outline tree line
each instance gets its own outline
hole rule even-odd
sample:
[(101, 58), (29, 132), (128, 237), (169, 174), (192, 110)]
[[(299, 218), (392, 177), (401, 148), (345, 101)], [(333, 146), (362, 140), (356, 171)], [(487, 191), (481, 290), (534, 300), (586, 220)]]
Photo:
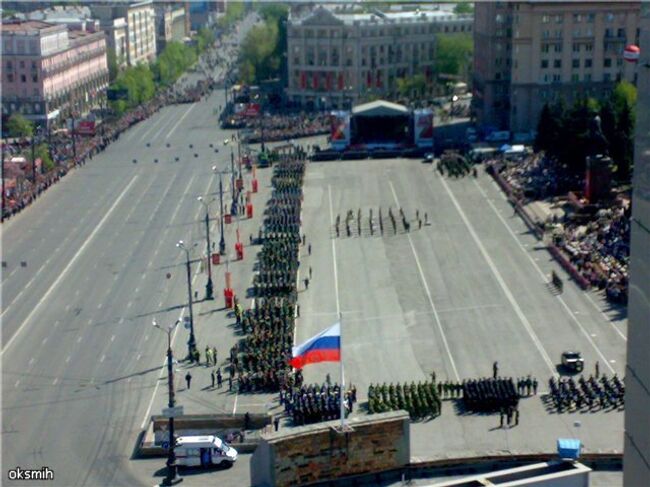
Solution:
[(599, 115), (603, 134), (608, 143), (610, 156), (614, 162), (614, 175), (618, 181), (626, 181), (630, 179), (633, 163), (636, 92), (635, 86), (625, 80), (615, 86), (609, 97), (600, 101), (593, 98), (584, 98), (576, 100), (572, 106), (568, 106), (563, 99), (551, 104), (545, 104), (540, 115), (534, 147), (535, 151), (544, 151), (564, 165), (570, 173), (579, 174), (585, 171), (587, 155), (591, 153), (592, 140), (590, 126), (595, 115)]

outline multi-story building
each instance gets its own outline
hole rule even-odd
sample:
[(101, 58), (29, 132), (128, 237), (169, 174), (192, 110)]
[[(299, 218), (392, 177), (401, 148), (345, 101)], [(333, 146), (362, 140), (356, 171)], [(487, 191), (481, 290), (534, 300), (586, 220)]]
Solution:
[(623, 486), (628, 487), (635, 487), (648, 484), (650, 477), (650, 364), (647, 357), (650, 346), (650, 66), (650, 2), (644, 0), (640, 20), (641, 37), (640, 41), (641, 55), (638, 64), (638, 95), (636, 113), (636, 130), (631, 233), (630, 274), (628, 318), (627, 361), (625, 379), (625, 403), (624, 473)]
[(544, 104), (562, 98), (570, 105), (575, 99), (587, 97), (601, 98), (608, 94), (616, 82), (622, 79), (634, 82), (634, 67), (623, 60), (623, 50), (626, 44), (638, 42), (639, 0), (611, 2), (557, 2), (551, 1), (477, 2), (475, 7), (473, 105), (479, 124), (514, 131), (535, 130), (539, 114)]
[(113, 20), (120, 18), (126, 19), (126, 60), (129, 66), (134, 66), (140, 63), (147, 63), (153, 61), (156, 55), (156, 34), (154, 5), (152, 0), (145, 0), (138, 2), (130, 2), (122, 4), (92, 4), (91, 9), (94, 16), (100, 20), (100, 25), (108, 25)]
[(289, 101), (308, 107), (325, 108), (346, 108), (370, 98), (379, 97), (393, 99), (397, 98), (397, 79), (423, 74), (429, 87), (433, 83), (435, 55), (435, 36), (440, 33), (471, 32), (473, 24), (472, 15), (458, 15), (432, 10), (391, 12), (355, 13), (340, 8), (335, 10), (320, 6), (301, 16), (290, 14), (288, 22), (287, 43), (288, 68), (287, 95)]
[(78, 117), (98, 105), (108, 84), (108, 73), (105, 36), (103, 32), (70, 31), (62, 24), (57, 25), (39, 21), (15, 21), (2, 22), (2, 108), (4, 117), (18, 112), (41, 125), (58, 125), (71, 115)]
[(186, 30), (185, 5), (173, 2), (168, 2), (164, 3), (156, 3), (154, 7), (156, 23), (157, 49), (159, 54), (169, 42), (174, 41), (183, 42), (185, 38), (190, 35)]
[(128, 64), (128, 32), (126, 19), (121, 17), (113, 19), (100, 19), (100, 28), (105, 32), (108, 47), (115, 55), (115, 57), (118, 68), (125, 68)]

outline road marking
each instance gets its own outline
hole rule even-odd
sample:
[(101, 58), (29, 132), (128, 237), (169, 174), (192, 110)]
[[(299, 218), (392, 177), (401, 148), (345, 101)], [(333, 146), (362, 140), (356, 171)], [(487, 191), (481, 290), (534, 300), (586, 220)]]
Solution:
[(82, 340), (82, 338), (83, 337), (79, 336), (76, 341), (78, 342), (76, 343), (80, 343)]
[(141, 357), (141, 354), (138, 354), (136, 358), (136, 361), (139, 361)]
[[(580, 322), (571, 311), (569, 307), (561, 295), (557, 295), (556, 297), (566, 311), (568, 315), (577, 325), (595, 350), (608, 367), (613, 374), (615, 372), (611, 366), (610, 367), (602, 352), (596, 345)], [(493, 205), (489, 203), (514, 240), (517, 242), (524, 253), (533, 265), (543, 280), (548, 279), (541, 269), (522, 246), (518, 239), (512, 230), (498, 213)], [(610, 322), (614, 329), (623, 339), (627, 341), (627, 338)], [(475, 180), (474, 183), (485, 198), (486, 194)]]
[(35, 359), (34, 358), (33, 356), (32, 359), (31, 357), (28, 363), (28, 365), (32, 365), (33, 364)]
[(65, 360), (66, 363), (69, 363), (71, 358), (71, 357), (69, 354)]
[(106, 357), (105, 354), (103, 354), (100, 359), (100, 363), (103, 363)]
[(238, 398), (238, 393), (236, 393), (235, 399), (233, 407), (233, 411), (232, 415), (234, 416), (236, 413)]
[(20, 379), (19, 379), (15, 382), (14, 387), (17, 388), (20, 383)]
[(135, 293), (136, 295), (139, 291), (139, 287), (136, 287), (135, 289)]
[(147, 341), (149, 337), (148, 333), (146, 336), (145, 334), (144, 341)]
[(97, 307), (98, 310), (101, 309), (102, 305), (102, 303), (99, 303)]
[(78, 297), (80, 293), (79, 289), (77, 289), (75, 293), (75, 297)]
[(195, 105), (197, 103), (193, 103), (188, 109), (185, 113), (177, 122), (168, 133), (164, 139), (168, 139), (173, 133), (176, 129), (177, 127), (182, 121), (189, 113)]
[(130, 308), (132, 305), (133, 304), (132, 301), (129, 301), (127, 305), (127, 308)]
[(145, 137), (160, 123), (165, 120), (166, 117), (165, 117), (162, 112), (163, 111), (159, 112), (159, 116), (156, 121), (151, 121), (151, 126), (144, 132), (140, 138), (140, 142), (144, 142)]
[(56, 385), (58, 382), (58, 377), (54, 379), (52, 383), (52, 385)]
[(124, 318), (122, 316), (118, 322), (118, 324), (122, 324), (124, 322)]
[[(460, 377), (454, 360), (445, 334), (441, 322), (440, 318), (432, 298), (431, 293), (424, 275), (422, 267), (411, 238), (410, 233), (407, 233), (408, 240), (424, 287), (431, 308), (440, 334), (455, 377), (458, 382), (460, 382)], [(393, 196), (398, 208), (401, 208), (392, 181), (389, 181), (389, 183)]]
[(584, 293), (588, 300), (593, 306), (614, 329), (617, 333), (623, 340), (627, 341), (627, 336), (618, 329), (610, 318), (606, 314), (597, 304), (590, 295), (590, 292)]
[(42, 343), (43, 346), (48, 340), (48, 337), (44, 337), (46, 338), (43, 338)]
[(41, 306), (66, 275), (82, 253), (102, 227), (127, 192), (138, 177), (138, 175), (134, 175), (130, 182), (118, 197), (99, 223), (78, 250), (54, 282), (42, 296), (36, 305), (32, 309), (32, 310), (13, 335), (8, 341), (0, 352), (0, 357), (2, 357), (22, 331), (28, 322), (29, 323), (34, 314), (39, 310)]
[(110, 341), (113, 342), (115, 338), (115, 335), (112, 335)]
[(476, 233), (474, 228), (468, 219), (443, 177), (441, 182), (452, 201), (475, 243), (479, 249), (491, 270), (501, 288), (537, 349), (542, 357), (552, 375), (556, 377), (557, 371), (553, 363), (533, 329), (531, 324), (521, 309), (513, 295), (486, 249)]
[(56, 320), (53, 326), (56, 327), (60, 324), (60, 320)]
[(146, 276), (147, 275), (143, 273), (141, 276), (141, 279), (144, 280)]

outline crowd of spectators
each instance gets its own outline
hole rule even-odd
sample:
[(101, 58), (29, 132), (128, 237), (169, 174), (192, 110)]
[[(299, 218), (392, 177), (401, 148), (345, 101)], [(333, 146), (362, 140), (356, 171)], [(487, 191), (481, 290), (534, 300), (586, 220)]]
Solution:
[[(626, 303), (627, 299), (629, 267), (630, 217), (629, 204), (618, 198), (612, 202), (600, 204), (600, 209), (591, 217), (583, 213), (579, 219), (568, 213), (563, 218), (552, 217), (547, 223), (547, 229), (552, 232), (554, 245), (561, 251), (583, 277), (593, 286), (605, 291), (607, 298), (613, 302)], [(568, 192), (583, 187), (583, 176), (571, 174), (559, 163), (541, 154), (535, 154), (518, 163), (502, 165), (498, 174), (510, 186), (513, 197), (520, 202), (524, 197), (539, 200), (559, 196), (566, 196)]]
[(279, 141), (295, 138), (326, 134), (330, 132), (330, 115), (326, 112), (310, 113), (302, 112), (298, 112), (294, 114), (268, 114), (264, 113), (257, 117), (247, 118), (243, 120), (243, 128), (249, 129), (242, 138), (244, 142), (251, 143)]

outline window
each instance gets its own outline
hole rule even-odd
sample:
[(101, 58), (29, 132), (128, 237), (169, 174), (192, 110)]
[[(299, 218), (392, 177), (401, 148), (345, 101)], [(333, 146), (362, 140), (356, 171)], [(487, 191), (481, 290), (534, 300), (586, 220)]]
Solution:
[(553, 77), (553, 82), (559, 82), (561, 78), (559, 74), (554, 74)]
[(617, 31), (617, 37), (620, 38), (625, 38), (625, 29), (623, 28), (619, 28)]
[(12, 70), (13, 68), (12, 62), (7, 60), (6, 65), (7, 70)]
[(24, 82), (22, 83), (26, 82), (26, 77), (23, 73), (21, 76), (21, 82)]
[(555, 15), (555, 23), (561, 24), (562, 22), (563, 24), (563, 15), (559, 14), (557, 15)]
[(38, 75), (33, 75), (32, 77), (32, 81), (35, 83), (38, 82)]
[(617, 57), (616, 60), (616, 66), (619, 67), (623, 66), (623, 59), (621, 57)]
[(609, 73), (604, 73), (603, 77), (603, 81), (607, 81), (605, 82), (611, 81), (611, 74)]
[(25, 63), (22, 59), (19, 63), (19, 67), (23, 69), (25, 68)]
[(571, 75), (571, 81), (574, 82), (578, 82), (579, 80), (579, 74), (577, 73), (575, 73)]
[(562, 38), (562, 30), (555, 30), (555, 38), (560, 39)]
[(553, 65), (554, 68), (561, 68), (561, 59), (555, 59)]
[(575, 69), (579, 68), (580, 66), (580, 60), (578, 59), (573, 59), (572, 62), (572, 68)]
[(612, 63), (611, 60), (612, 62), (611, 58), (605, 58), (604, 60), (604, 64), (603, 64), (605, 68), (607, 68), (611, 67)]
[(39, 92), (38, 88), (34, 88), (33, 91), (33, 96), (36, 97), (38, 96)]
[(14, 81), (14, 77), (13, 73), (8, 73), (7, 76), (8, 82), (12, 82)]
[(37, 65), (35, 61), (32, 61), (31, 64), (31, 69), (33, 70), (37, 69)]
[(587, 22), (590, 23), (594, 23), (595, 21), (595, 13), (588, 13), (587, 16)]
[(548, 53), (550, 45), (548, 44), (542, 44), (541, 47), (541, 52), (544, 53)]
[(583, 17), (582, 14), (578, 13), (577, 14), (573, 14), (573, 21), (574, 23), (578, 23), (582, 22)]
[(585, 59), (584, 62), (584, 67), (587, 68), (591, 68), (592, 66), (592, 59)]
[(576, 53), (580, 52), (580, 44), (578, 43), (573, 43), (572, 46), (572, 50), (575, 54)]
[(592, 74), (590, 73), (586, 73), (584, 76), (584, 81), (589, 81), (589, 83), (592, 79)]
[(587, 43), (589, 44), (585, 44), (585, 51), (588, 52), (592, 52), (593, 50), (593, 44), (591, 43)]
[(544, 23), (545, 24), (550, 22), (550, 16), (548, 15), (543, 15), (542, 18), (542, 23)]
[(542, 34), (542, 36), (544, 39), (548, 39), (550, 36), (550, 31), (548, 30), (544, 30)]
[(558, 43), (559, 44), (555, 44), (554, 48), (554, 52), (559, 53), (563, 52), (562, 51), (562, 44)]
[(615, 16), (614, 15), (612, 12), (609, 12), (605, 14), (605, 18), (606, 22), (611, 22), (613, 21)]
[(548, 68), (548, 64), (549, 64), (548, 60), (545, 59), (541, 61), (541, 68), (544, 69)]

